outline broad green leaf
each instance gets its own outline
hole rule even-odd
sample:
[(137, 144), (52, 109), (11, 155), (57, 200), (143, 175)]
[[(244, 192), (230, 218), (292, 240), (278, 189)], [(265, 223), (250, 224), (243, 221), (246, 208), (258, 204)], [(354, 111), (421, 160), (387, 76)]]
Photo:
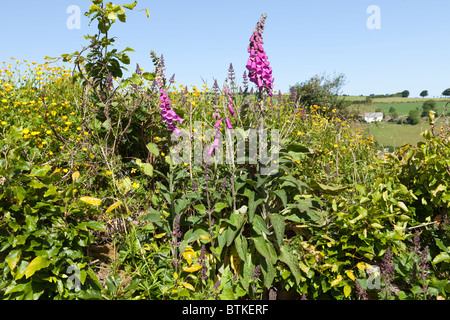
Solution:
[(292, 250), (288, 245), (284, 244), (280, 249), (280, 261), (285, 262), (283, 263), (287, 264), (295, 278), (297, 285), (300, 283), (301, 277), (299, 265), (298, 260), (293, 256), (291, 252)]
[(206, 209), (204, 205), (203, 204), (199, 204), (199, 205), (194, 206), (194, 210), (195, 208), (200, 214), (204, 214), (206, 213)]
[(147, 146), (147, 147), (149, 151), (150, 152), (157, 157), (158, 155), (159, 157), (159, 150), (156, 144), (152, 143), (148, 143)]
[(19, 260), (20, 260), (21, 252), (20, 250), (12, 250), (7, 256), (5, 259), (11, 270), (14, 270)]
[(36, 167), (31, 171), (30, 176), (38, 177), (42, 177), (46, 175), (51, 168), (51, 166), (45, 166), (43, 167)]
[(328, 186), (320, 183), (314, 180), (311, 180), (310, 187), (316, 190), (318, 190), (324, 193), (335, 194), (336, 194), (347, 189), (349, 187), (345, 186)]
[(269, 214), (269, 218), (270, 220), (275, 233), (278, 245), (281, 248), (283, 241), (285, 230), (285, 222), (283, 216), (282, 216), (278, 214)]
[(239, 214), (232, 214), (230, 217), (230, 221), (231, 225), (226, 230), (226, 240), (227, 246), (230, 246), (239, 230), (240, 230), (244, 223), (244, 216)]
[(436, 264), (443, 262), (450, 262), (450, 255), (446, 252), (442, 252), (436, 256), (431, 263)]
[(261, 270), (263, 274), (264, 278), (264, 284), (267, 289), (268, 289), (271, 287), (276, 274), (276, 272), (275, 268), (272, 263), (268, 262), (269, 261), (265, 261), (260, 265), (262, 266)]
[(450, 254), (450, 248), (445, 247), (445, 246), (442, 241), (438, 238), (436, 238), (435, 241), (437, 246), (443, 251), (449, 254)]
[(44, 197), (48, 197), (49, 196), (58, 194), (58, 188), (55, 186), (50, 186), (48, 190), (45, 192)]
[(403, 210), (403, 211), (408, 212), (409, 210), (405, 204), (401, 201), (398, 201), (397, 205)]
[[(272, 244), (266, 240), (265, 240), (263, 236), (257, 236), (252, 238), (255, 245), (255, 247), (260, 254), (264, 257), (271, 263), (275, 263), (277, 258), (277, 257), (273, 255), (275, 251), (274, 250)], [(271, 246), (271, 248), (268, 247)]]
[(245, 237), (241, 237), (243, 236), (240, 234), (238, 234), (235, 239), (235, 247), (238, 254), (241, 260), (246, 261), (247, 251), (247, 242)]
[(268, 235), (270, 233), (262, 217), (258, 215), (255, 215), (255, 216), (252, 223), (253, 228), (260, 234), (262, 232), (266, 233)]
[(228, 207), (228, 205), (224, 203), (220, 202), (218, 202), (217, 204), (216, 202), (215, 208), (215, 212), (221, 212), (224, 208)]
[(25, 272), (29, 264), (27, 261), (23, 260), (22, 260), (19, 265), (17, 269), (15, 276), (14, 274), (14, 279), (16, 280), (20, 280), (25, 274)]
[(18, 201), (19, 206), (20, 206), (25, 198), (27, 193), (25, 189), (24, 188), (20, 186), (17, 186), (13, 188), (15, 196)]
[(38, 256), (32, 260), (29, 264), (25, 272), (25, 275), (27, 279), (30, 277), (37, 271), (47, 267), (50, 263), (47, 259), (41, 256)]
[(282, 201), (284, 207), (288, 206), (287, 205), (287, 195), (285, 190), (283, 189), (278, 190), (274, 191), (274, 192)]

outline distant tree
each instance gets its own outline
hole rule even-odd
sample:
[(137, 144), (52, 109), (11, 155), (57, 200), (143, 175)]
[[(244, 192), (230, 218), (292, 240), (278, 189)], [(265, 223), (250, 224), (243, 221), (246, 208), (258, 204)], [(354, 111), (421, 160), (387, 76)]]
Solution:
[(431, 99), (429, 99), (425, 101), (422, 106), (422, 112), (421, 116), (427, 116), (429, 111), (431, 110), (436, 111), (437, 105), (436, 101)]
[(395, 108), (391, 106), (388, 113), (391, 114), (397, 111), (396, 110)]
[(405, 98), (409, 97), (410, 93), (408, 90), (405, 90), (401, 92), (401, 96)]
[(427, 90), (423, 90), (420, 94), (420, 96), (424, 98), (429, 95)]
[(311, 105), (317, 105), (323, 107), (332, 107), (343, 112), (347, 111), (347, 107), (352, 103), (348, 100), (340, 96), (340, 91), (345, 82), (345, 74), (340, 74), (336, 76), (317, 75), (302, 83), (298, 83), (291, 87), (291, 90), (294, 91), (301, 105), (309, 107)]
[(398, 115), (397, 111), (395, 111), (391, 113), (392, 120), (393, 119), (398, 119), (399, 115)]
[(410, 111), (408, 115), (407, 122), (408, 123), (412, 125), (415, 125), (419, 123), (420, 121), (420, 113), (419, 109), (414, 109)]
[(444, 90), (442, 94), (442, 95), (447, 97), (450, 96), (450, 88), (449, 88), (445, 90)]
[(374, 111), (378, 113), (379, 112), (383, 112), (383, 109), (382, 108), (378, 108)]

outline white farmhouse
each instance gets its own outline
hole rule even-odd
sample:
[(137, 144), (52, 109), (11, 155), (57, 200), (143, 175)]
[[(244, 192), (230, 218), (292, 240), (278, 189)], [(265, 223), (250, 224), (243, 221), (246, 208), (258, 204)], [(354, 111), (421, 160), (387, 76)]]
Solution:
[(374, 113), (365, 113), (364, 116), (364, 120), (367, 122), (371, 122), (382, 121), (383, 119), (383, 112), (376, 112)]

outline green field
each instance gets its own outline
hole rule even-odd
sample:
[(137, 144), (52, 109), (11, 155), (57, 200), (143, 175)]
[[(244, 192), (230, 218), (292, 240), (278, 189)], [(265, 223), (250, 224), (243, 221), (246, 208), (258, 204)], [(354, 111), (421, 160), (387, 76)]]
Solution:
[[(373, 99), (371, 104), (365, 104), (365, 97), (355, 96), (349, 96), (345, 97), (351, 101), (359, 101), (362, 103), (352, 104), (349, 109), (354, 113), (362, 114), (368, 112), (374, 112), (378, 109), (382, 109), (386, 115), (388, 113), (391, 107), (395, 108), (399, 116), (407, 115), (412, 110), (416, 108), (422, 111), (422, 105), (424, 101), (429, 99), (417, 98), (404, 98), (398, 97), (376, 98)], [(443, 110), (449, 99), (439, 98), (431, 99), (437, 101), (437, 113), (440, 114)], [(450, 111), (450, 105), (447, 109), (447, 112)]]
[(395, 148), (402, 146), (406, 144), (416, 145), (419, 141), (423, 141), (421, 134), (423, 132), (431, 127), (424, 118), (418, 125), (412, 125), (406, 124), (402, 125), (389, 122), (362, 124), (360, 128), (364, 130), (369, 134), (373, 136), (379, 148), (386, 148), (391, 151)]

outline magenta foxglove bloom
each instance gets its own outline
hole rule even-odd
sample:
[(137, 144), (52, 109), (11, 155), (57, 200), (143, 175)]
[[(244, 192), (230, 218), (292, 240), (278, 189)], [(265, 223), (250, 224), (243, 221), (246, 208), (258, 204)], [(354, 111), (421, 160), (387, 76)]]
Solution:
[(222, 119), (219, 119), (214, 126), (214, 127), (218, 129), (220, 126), (222, 122)]
[(272, 69), (269, 62), (266, 54), (262, 45), (264, 43), (262, 39), (262, 32), (263, 34), (265, 20), (267, 16), (264, 14), (261, 19), (258, 23), (250, 39), (250, 43), (248, 48), (248, 52), (251, 53), (246, 66), (249, 72), (249, 80), (256, 84), (259, 90), (265, 89), (269, 96), (273, 96), (273, 84)]
[[(171, 103), (164, 88), (161, 80), (164, 76), (163, 71), (163, 67), (157, 69), (157, 74), (160, 78), (158, 79), (158, 83), (160, 95), (160, 102), (161, 118), (162, 122), (166, 123), (168, 131), (174, 131), (177, 135), (181, 135), (181, 131), (174, 125), (174, 122), (178, 122), (181, 124), (184, 120), (176, 114), (176, 113), (171, 107)], [(161, 61), (163, 61), (163, 57), (161, 55)]]
[(232, 129), (233, 129), (230, 119), (227, 117), (226, 120), (226, 124), (227, 128), (231, 130)]
[(215, 138), (213, 143), (209, 149), (209, 153), (208, 151), (209, 156), (212, 156), (214, 152), (215, 149), (219, 148), (219, 144), (220, 140), (219, 139), (221, 135), (221, 133), (219, 129), (216, 130)]

